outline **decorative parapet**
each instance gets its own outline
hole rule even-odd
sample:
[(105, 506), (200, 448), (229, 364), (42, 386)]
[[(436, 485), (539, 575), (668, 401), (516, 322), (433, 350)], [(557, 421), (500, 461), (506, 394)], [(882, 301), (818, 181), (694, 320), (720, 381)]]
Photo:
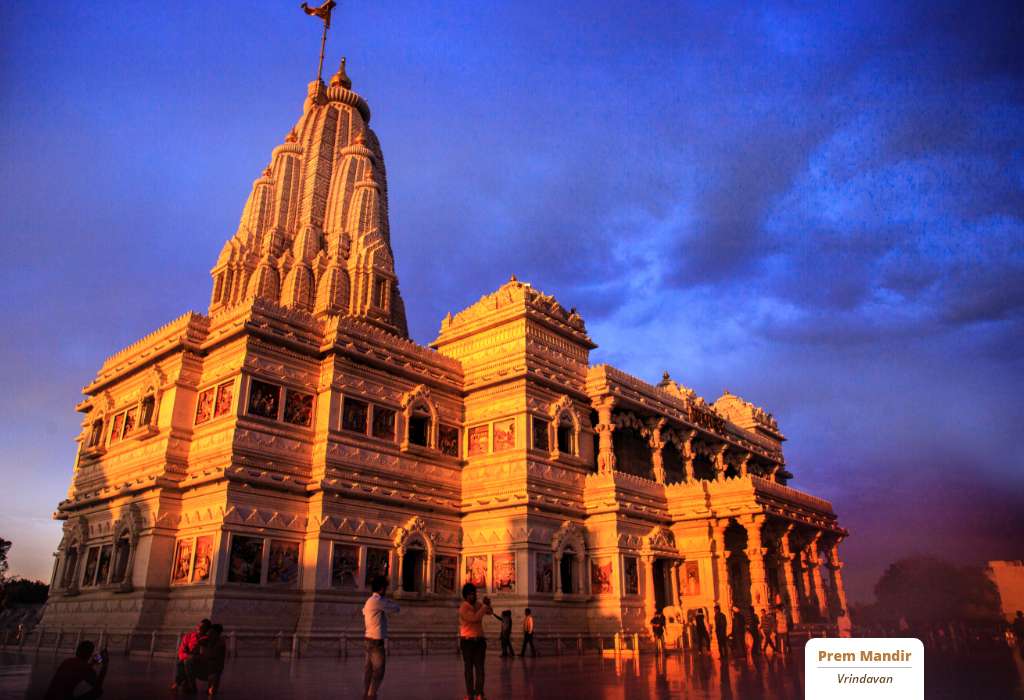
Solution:
[(476, 332), (480, 327), (491, 323), (497, 318), (523, 313), (532, 314), (589, 349), (596, 347), (587, 334), (584, 321), (574, 308), (567, 310), (552, 296), (541, 292), (528, 283), (520, 282), (513, 275), (510, 280), (493, 293), (483, 296), (475, 303), (454, 315), (449, 313), (442, 321), (438, 337), (431, 345), (435, 347), (448, 344), (468, 333)]
[(778, 423), (772, 414), (750, 402), (726, 390), (721, 397), (714, 402), (713, 407), (718, 413), (739, 426), (746, 429), (760, 429), (779, 440), (785, 439), (779, 429)]
[[(413, 341), (388, 332), (370, 323), (348, 316), (330, 316), (327, 323), (325, 342), (333, 346), (376, 358), (381, 361), (392, 362), (420, 374), (439, 380), (461, 384), (463, 379), (463, 369), (461, 363), (432, 349), (418, 344)], [(365, 344), (356, 343), (362, 340)]]
[(93, 394), (118, 377), (147, 363), (158, 357), (179, 347), (199, 348), (209, 329), (209, 318), (194, 311), (190, 311), (107, 358), (92, 382), (83, 388), (83, 393)]
[(618, 396), (666, 417), (700, 429), (730, 443), (779, 463), (783, 463), (783, 456), (778, 442), (738, 426), (722, 416), (692, 391), (681, 387), (673, 382), (655, 386), (614, 367), (604, 364), (589, 367), (586, 392), (592, 397), (609, 395)]
[(793, 488), (776, 483), (755, 475), (748, 476), (757, 492), (764, 493), (775, 497), (807, 508), (816, 512), (831, 516), (835, 515), (832, 505), (829, 501), (811, 495)]

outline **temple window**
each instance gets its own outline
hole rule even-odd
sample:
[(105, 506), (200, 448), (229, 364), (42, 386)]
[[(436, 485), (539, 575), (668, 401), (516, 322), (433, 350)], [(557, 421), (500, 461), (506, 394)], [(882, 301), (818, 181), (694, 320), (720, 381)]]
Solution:
[(374, 437), (391, 441), (395, 441), (396, 412), (392, 409), (374, 405), (373, 408), (373, 420), (372, 433)]
[(128, 561), (131, 550), (131, 543), (127, 532), (118, 537), (114, 547), (114, 565), (112, 575), (110, 580), (114, 583), (120, 583), (124, 581), (127, 570)]
[(140, 419), (139, 417), (140, 426), (148, 426), (153, 421), (155, 406), (155, 395), (146, 395), (140, 403)]
[(98, 419), (92, 422), (90, 435), (86, 446), (90, 448), (96, 447), (99, 445), (102, 439), (103, 429), (103, 419)]
[(312, 423), (314, 400), (313, 394), (288, 389), (286, 392), (286, 397), (283, 414), (284, 421), (291, 424), (306, 427), (310, 427)]
[(109, 439), (109, 444), (113, 444), (120, 441), (122, 437), (125, 415), (123, 411), (114, 417)]
[[(342, 417), (342, 429), (348, 431), (366, 434), (367, 430), (368, 406), (367, 402), (362, 401), (348, 397), (343, 398)], [(376, 415), (377, 411), (375, 408), (375, 429), (376, 427)]]
[(72, 545), (67, 550), (65, 557), (61, 583), (62, 588), (66, 589), (71, 588), (77, 574), (78, 556), (78, 545)]
[(546, 452), (550, 450), (549, 439), (549, 435), (550, 421), (533, 416), (532, 419), (532, 445), (534, 449), (540, 450)]
[(390, 284), (389, 280), (385, 278), (377, 277), (374, 282), (373, 301), (373, 305), (378, 308), (385, 310), (387, 309)]
[(412, 593), (421, 593), (424, 589), (424, 572), (426, 560), (426, 552), (417, 542), (407, 547), (402, 559), (402, 591)]
[(81, 586), (86, 587), (95, 585), (97, 568), (98, 568), (100, 548), (96, 546), (88, 548), (83, 580)]
[(425, 447), (429, 447), (429, 439), (431, 427), (431, 414), (425, 406), (419, 405), (414, 407), (409, 416), (408, 423), (408, 442), (411, 444)]
[(560, 592), (564, 594), (570, 594), (575, 593), (576, 589), (577, 557), (575, 553), (571, 548), (567, 547), (563, 552), (559, 563), (560, 585)]
[(637, 428), (629, 425), (621, 425), (615, 429), (613, 445), (616, 461), (616, 469), (622, 472), (649, 479), (653, 477), (653, 470), (652, 449), (648, 441)]
[(575, 426), (570, 416), (564, 413), (559, 418), (556, 434), (557, 444), (559, 452), (565, 454), (575, 454)]

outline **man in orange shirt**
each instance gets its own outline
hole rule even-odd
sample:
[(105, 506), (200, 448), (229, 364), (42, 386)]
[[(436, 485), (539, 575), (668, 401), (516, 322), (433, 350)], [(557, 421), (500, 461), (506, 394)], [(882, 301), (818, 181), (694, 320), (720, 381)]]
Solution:
[(484, 666), (486, 650), (486, 641), (483, 630), (482, 621), (486, 616), (493, 615), (490, 599), (484, 595), (482, 604), (477, 602), (477, 590), (475, 584), (467, 583), (462, 588), (463, 601), (459, 608), (460, 640), (460, 648), (463, 658), (466, 689), (466, 700), (484, 700)]

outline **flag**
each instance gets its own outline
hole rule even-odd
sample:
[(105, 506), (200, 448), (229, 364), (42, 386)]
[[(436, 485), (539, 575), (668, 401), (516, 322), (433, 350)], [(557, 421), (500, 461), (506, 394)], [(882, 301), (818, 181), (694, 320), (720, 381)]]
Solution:
[(328, 0), (318, 7), (311, 7), (304, 1), (300, 6), (308, 16), (315, 16), (323, 20), (326, 28), (330, 27), (331, 12), (337, 3), (333, 0)]

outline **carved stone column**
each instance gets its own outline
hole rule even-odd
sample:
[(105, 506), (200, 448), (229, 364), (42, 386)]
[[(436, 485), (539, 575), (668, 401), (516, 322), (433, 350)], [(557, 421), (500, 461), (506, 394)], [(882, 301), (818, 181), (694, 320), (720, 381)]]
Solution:
[(598, 424), (594, 427), (599, 437), (598, 464), (598, 473), (605, 474), (613, 472), (616, 468), (616, 459), (614, 451), (613, 434), (615, 427), (613, 422), (612, 413), (615, 402), (614, 397), (604, 397), (596, 403), (598, 414)]
[(731, 620), (732, 597), (729, 588), (728, 576), (727, 555), (725, 547), (725, 530), (728, 522), (724, 524), (720, 523), (715, 524), (713, 533), (715, 553), (715, 558), (718, 582), (715, 601)]
[(740, 477), (746, 477), (748, 473), (748, 464), (751, 456), (749, 452), (744, 452), (739, 457), (736, 464)]
[(767, 607), (769, 600), (767, 577), (765, 567), (765, 550), (762, 544), (762, 534), (761, 530), (765, 519), (763, 515), (754, 515), (747, 527), (747, 555), (749, 563), (751, 584), (751, 603), (759, 615), (761, 609)]
[(694, 479), (694, 460), (695, 454), (693, 446), (693, 440), (696, 435), (697, 430), (690, 430), (685, 432), (681, 454), (683, 462), (686, 482), (692, 482)]
[(838, 541), (830, 547), (828, 554), (828, 565), (831, 573), (832, 583), (839, 606), (842, 611), (842, 616), (848, 616), (849, 612), (841, 571), (844, 564), (840, 559), (838, 553)]
[(810, 577), (813, 583), (813, 588), (817, 605), (818, 611), (823, 619), (828, 619), (828, 612), (827, 603), (820, 570), (820, 553), (818, 545), (821, 534), (819, 531), (807, 547), (808, 566), (810, 570)]
[(788, 539), (790, 527), (780, 536), (780, 560), (790, 617), (793, 623), (799, 623), (801, 619), (800, 610), (800, 601), (793, 570), (794, 555), (791, 551)]
[(645, 612), (645, 620), (649, 620), (654, 616), (656, 609), (656, 597), (654, 581), (654, 555), (643, 556), (645, 584), (644, 604)]
[(727, 443), (723, 443), (714, 449), (712, 458), (712, 462), (715, 473), (715, 480), (721, 482), (725, 479), (726, 463), (725, 456), (729, 446)]
[(658, 484), (665, 484), (666, 476), (664, 465), (663, 449), (665, 445), (661, 432), (667, 421), (663, 417), (650, 425), (650, 434), (648, 439), (648, 443), (652, 451), (652, 468), (654, 479)]
[(677, 606), (681, 606), (681, 593), (679, 572), (682, 564), (681, 560), (676, 559), (671, 562), (671, 582), (673, 605)]
[(556, 597), (560, 596), (562, 591), (561, 574), (561, 555), (557, 552), (553, 558), (553, 593)]

